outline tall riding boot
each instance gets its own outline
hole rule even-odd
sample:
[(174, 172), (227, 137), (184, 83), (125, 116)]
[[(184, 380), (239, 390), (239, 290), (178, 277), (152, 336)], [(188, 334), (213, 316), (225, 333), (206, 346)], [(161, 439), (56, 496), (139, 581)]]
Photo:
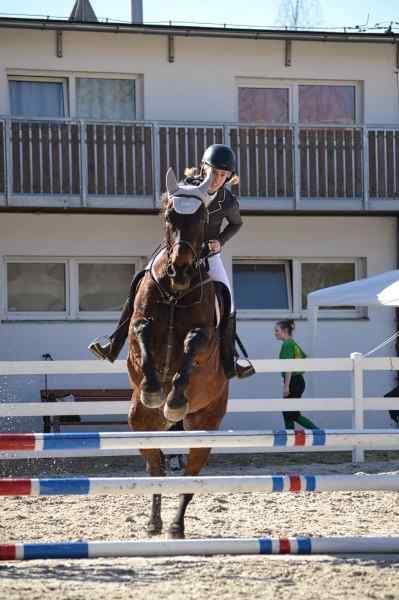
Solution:
[(109, 336), (109, 341), (102, 344), (97, 337), (88, 347), (91, 352), (98, 358), (107, 360), (112, 363), (116, 360), (122, 349), (128, 336), (130, 321), (133, 313), (134, 297), (129, 296), (124, 305), (117, 329)]
[(235, 348), (236, 334), (236, 314), (232, 313), (227, 318), (224, 325), (222, 335), (222, 341), (221, 350), (222, 362), (226, 375), (229, 379), (234, 377), (243, 378), (248, 377), (255, 373), (254, 367), (245, 355), (245, 360), (249, 363), (244, 366), (237, 363), (238, 354)]

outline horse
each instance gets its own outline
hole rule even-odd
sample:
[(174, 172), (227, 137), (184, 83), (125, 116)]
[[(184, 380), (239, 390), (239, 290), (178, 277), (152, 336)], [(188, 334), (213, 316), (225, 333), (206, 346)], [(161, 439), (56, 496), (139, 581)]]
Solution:
[[(137, 288), (128, 339), (128, 372), (133, 391), (128, 418), (129, 428), (134, 431), (166, 431), (182, 422), (184, 430), (217, 430), (226, 412), (229, 386), (222, 362), (220, 321), (228, 307), (223, 308), (223, 301), (218, 304), (216, 284), (209, 278), (201, 256), (208, 214), (210, 175), (199, 185), (178, 184), (173, 170), (169, 168), (166, 178), (166, 193), (162, 198), (161, 211), (164, 233), (164, 242), (147, 269)], [(184, 520), (186, 509), (194, 494), (181, 494), (177, 512), (167, 532), (170, 538), (184, 538), (185, 528)], [(164, 455), (160, 449), (144, 449), (139, 451), (144, 458), (149, 476), (164, 476), (166, 472)], [(184, 471), (187, 476), (198, 475), (208, 459), (211, 448), (190, 449)], [(161, 494), (152, 496), (151, 512), (147, 528), (148, 536), (160, 534), (163, 526), (161, 515)]]

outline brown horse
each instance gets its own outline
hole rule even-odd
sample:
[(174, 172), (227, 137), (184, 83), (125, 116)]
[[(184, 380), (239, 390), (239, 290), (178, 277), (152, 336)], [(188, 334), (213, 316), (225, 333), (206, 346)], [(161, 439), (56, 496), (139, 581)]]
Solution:
[[(165, 243), (141, 281), (137, 290), (129, 333), (128, 371), (134, 389), (129, 416), (129, 427), (135, 431), (165, 431), (181, 420), (185, 430), (217, 430), (226, 411), (228, 395), (228, 382), (221, 362), (220, 341), (216, 304), (216, 286), (209, 278), (200, 258), (208, 215), (207, 205), (210, 177), (199, 186), (178, 184), (173, 172), (170, 168), (167, 175), (167, 192), (164, 196), (161, 211), (165, 235)], [(194, 494), (182, 494), (176, 515), (168, 530), (169, 537), (184, 538), (184, 514)], [(150, 476), (165, 476), (165, 462), (163, 453), (157, 449), (140, 450), (147, 463), (147, 470)], [(197, 476), (208, 459), (210, 448), (189, 449), (185, 475)], [(161, 494), (153, 495), (148, 531), (151, 536), (162, 532), (161, 505)]]

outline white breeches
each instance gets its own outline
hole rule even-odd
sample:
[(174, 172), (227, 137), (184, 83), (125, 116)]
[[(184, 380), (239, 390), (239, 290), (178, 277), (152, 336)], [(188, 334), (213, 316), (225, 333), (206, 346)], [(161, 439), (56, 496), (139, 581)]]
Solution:
[(233, 313), (235, 309), (233, 295), (231, 285), (224, 266), (220, 253), (212, 256), (208, 257), (209, 267), (209, 276), (212, 280), (222, 282), (228, 289), (230, 293), (231, 305), (231, 313)]

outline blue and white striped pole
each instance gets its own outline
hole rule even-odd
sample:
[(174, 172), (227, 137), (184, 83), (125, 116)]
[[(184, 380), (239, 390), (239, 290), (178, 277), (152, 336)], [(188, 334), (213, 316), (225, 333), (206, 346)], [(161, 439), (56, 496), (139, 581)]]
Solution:
[(86, 432), (33, 434), (0, 434), (0, 452), (41, 452), (56, 451), (60, 457), (63, 451), (68, 452), (75, 450), (135, 449), (168, 448), (199, 448), (203, 447), (220, 448), (269, 448), (273, 449), (288, 448), (300, 449), (309, 447), (318, 448), (339, 449), (353, 447), (372, 449), (395, 448), (399, 449), (399, 431), (385, 430), (365, 430), (361, 431), (345, 430), (320, 430), (307, 431), (300, 430), (294, 431), (279, 430), (273, 431), (244, 431), (240, 432), (220, 431), (216, 432), (204, 431), (170, 432)]
[(272, 554), (297, 554), (301, 555), (320, 554), (399, 554), (399, 537), (327, 537), (323, 538), (299, 537), (295, 538), (226, 539), (205, 539), (156, 541), (150, 540), (128, 541), (94, 542), (43, 543), (25, 544), (0, 544), (0, 560), (8, 561), (17, 560), (48, 559), (80, 559), (104, 557), (140, 557), (163, 556), (206, 555), (225, 554), (229, 555)]
[(0, 479), (0, 496), (20, 496), (83, 495), (92, 496), (104, 494), (115, 495), (131, 495), (174, 494), (191, 493), (196, 494), (258, 492), (268, 493), (273, 492), (371, 491), (399, 491), (399, 475), (382, 474), (372, 475), (357, 474), (353, 475), (311, 475), (291, 474), (289, 475), (243, 476), (154, 477), (83, 478), (21, 479)]

